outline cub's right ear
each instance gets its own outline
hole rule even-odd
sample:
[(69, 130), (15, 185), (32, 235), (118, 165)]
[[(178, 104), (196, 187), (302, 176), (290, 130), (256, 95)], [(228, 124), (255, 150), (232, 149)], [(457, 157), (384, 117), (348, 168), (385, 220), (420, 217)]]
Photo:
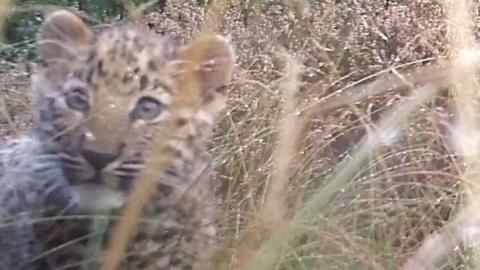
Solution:
[(47, 16), (46, 19), (41, 28), (38, 40), (40, 58), (49, 62), (49, 60), (58, 59), (70, 60), (75, 58), (78, 49), (84, 46), (90, 45), (93, 41), (93, 33), (83, 21), (76, 15), (68, 11), (60, 10), (61, 11), (56, 11)]

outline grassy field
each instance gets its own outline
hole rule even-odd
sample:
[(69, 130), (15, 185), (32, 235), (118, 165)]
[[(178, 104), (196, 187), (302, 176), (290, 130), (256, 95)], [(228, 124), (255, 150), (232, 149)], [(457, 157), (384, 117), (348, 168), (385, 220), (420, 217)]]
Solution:
[[(427, 236), (448, 224), (461, 209), (462, 203), (471, 203), (477, 196), (479, 167), (477, 73), (480, 58), (474, 40), (479, 34), (479, 1), (370, 0), (262, 1), (233, 0), (227, 5), (217, 31), (230, 36), (238, 56), (233, 81), (229, 88), (229, 101), (225, 116), (220, 119), (210, 147), (215, 159), (224, 210), (221, 225), (225, 248), (221, 258), (226, 269), (399, 269)], [(32, 62), (21, 52), (12, 59), (1, 58), (0, 75), (0, 128), (2, 137), (8, 138), (29, 130), (29, 78)], [(211, 6), (192, 0), (180, 0), (145, 9), (142, 19), (153, 32), (175, 35), (186, 41), (201, 30)], [(479, 267), (474, 251), (460, 247), (453, 250), (441, 269), (467, 269)], [(22, 45), (2, 44), (4, 49)]]

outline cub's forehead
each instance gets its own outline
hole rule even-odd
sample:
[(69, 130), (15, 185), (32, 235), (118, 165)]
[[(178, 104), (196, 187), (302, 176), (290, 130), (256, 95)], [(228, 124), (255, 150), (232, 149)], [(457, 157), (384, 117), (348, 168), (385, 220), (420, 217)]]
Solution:
[(142, 70), (150, 70), (155, 71), (166, 64), (173, 57), (176, 46), (174, 39), (168, 36), (163, 36), (140, 29), (131, 27), (113, 27), (104, 30), (96, 34), (95, 38), (89, 53), (88, 62), (102, 60), (105, 67), (109, 65), (132, 68), (138, 68)]
[(120, 28), (110, 28), (97, 33), (89, 50), (86, 65), (89, 69), (86, 80), (96, 88), (102, 88), (106, 87), (115, 89), (130, 93), (135, 91), (158, 87), (168, 75), (168, 67), (167, 63), (172, 60), (175, 52), (176, 44), (173, 38), (166, 36), (162, 36), (139, 29), (126, 27)]
[(143, 57), (152, 58), (157, 58), (161, 60), (165, 60), (172, 57), (175, 49), (175, 43), (172, 37), (162, 36), (141, 29), (129, 27), (116, 27), (103, 30), (96, 35), (93, 45), (94, 50), (101, 56), (106, 57), (117, 57), (125, 59), (135, 57), (139, 59)]

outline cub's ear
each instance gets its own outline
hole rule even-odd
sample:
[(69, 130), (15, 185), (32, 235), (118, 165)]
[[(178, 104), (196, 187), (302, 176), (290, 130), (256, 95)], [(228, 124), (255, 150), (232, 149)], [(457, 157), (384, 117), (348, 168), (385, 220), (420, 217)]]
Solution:
[(59, 59), (70, 60), (75, 58), (78, 49), (84, 46), (91, 44), (93, 40), (93, 33), (83, 21), (73, 13), (63, 10), (56, 11), (47, 16), (45, 21), (42, 26), (39, 34), (38, 41), (40, 58), (47, 61), (54, 59)]
[[(235, 58), (232, 46), (226, 38), (219, 35), (203, 35), (194, 40), (189, 44), (178, 49), (177, 56), (186, 64), (193, 64), (195, 68), (193, 73), (203, 102), (204, 108), (213, 113), (222, 109), (225, 103), (225, 86), (230, 82), (233, 70)], [(180, 84), (185, 83), (180, 81)]]

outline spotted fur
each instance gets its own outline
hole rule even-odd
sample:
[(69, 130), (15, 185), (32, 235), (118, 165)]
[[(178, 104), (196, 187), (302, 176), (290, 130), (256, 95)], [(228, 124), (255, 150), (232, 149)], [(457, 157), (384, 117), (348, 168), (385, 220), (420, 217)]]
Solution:
[[(168, 37), (155, 35), (134, 26), (111, 27), (95, 34), (76, 16), (66, 11), (57, 11), (47, 17), (39, 36), (40, 62), (33, 79), (35, 139), (41, 142), (42, 153), (57, 156), (62, 178), (68, 185), (71, 198), (78, 198), (71, 213), (94, 213), (112, 209), (113, 215), (119, 214), (133, 187), (149, 153), (153, 138), (165, 129), (167, 122), (173, 122), (173, 129), (165, 131), (173, 136), (168, 142), (172, 166), (164, 173), (158, 175), (159, 183), (154, 197), (145, 209), (145, 221), (140, 224), (137, 234), (127, 253), (121, 269), (211, 269), (210, 259), (216, 247), (216, 220), (218, 213), (218, 202), (214, 195), (213, 170), (205, 147), (216, 115), (223, 107), (224, 87), (230, 79), (233, 66), (233, 52), (228, 42), (221, 36), (207, 36), (194, 40), (189, 45), (180, 45)], [(77, 269), (83, 258), (90, 220), (68, 221), (49, 223), (47, 227), (34, 228), (34, 234), (41, 247), (43, 263), (33, 262), (41, 269), (47, 265), (49, 269)], [(182, 109), (174, 114), (171, 105), (188, 82), (180, 80), (187, 64), (180, 56), (192, 52), (201, 56), (194, 70), (194, 76), (199, 92), (200, 106)], [(72, 202), (57, 202), (57, 206), (66, 206)], [(195, 50), (201, 47), (199, 55)]]
[(42, 248), (35, 235), (34, 229), (40, 218), (54, 214), (58, 216), (69, 211), (73, 213), (74, 209), (78, 209), (78, 196), (68, 183), (63, 172), (60, 167), (59, 159), (57, 155), (45, 153), (41, 146), (41, 141), (26, 137), (18, 140), (11, 141), (0, 149), (0, 183), (1, 187), (0, 192), (0, 269), (26, 269), (34, 255), (39, 253)]

